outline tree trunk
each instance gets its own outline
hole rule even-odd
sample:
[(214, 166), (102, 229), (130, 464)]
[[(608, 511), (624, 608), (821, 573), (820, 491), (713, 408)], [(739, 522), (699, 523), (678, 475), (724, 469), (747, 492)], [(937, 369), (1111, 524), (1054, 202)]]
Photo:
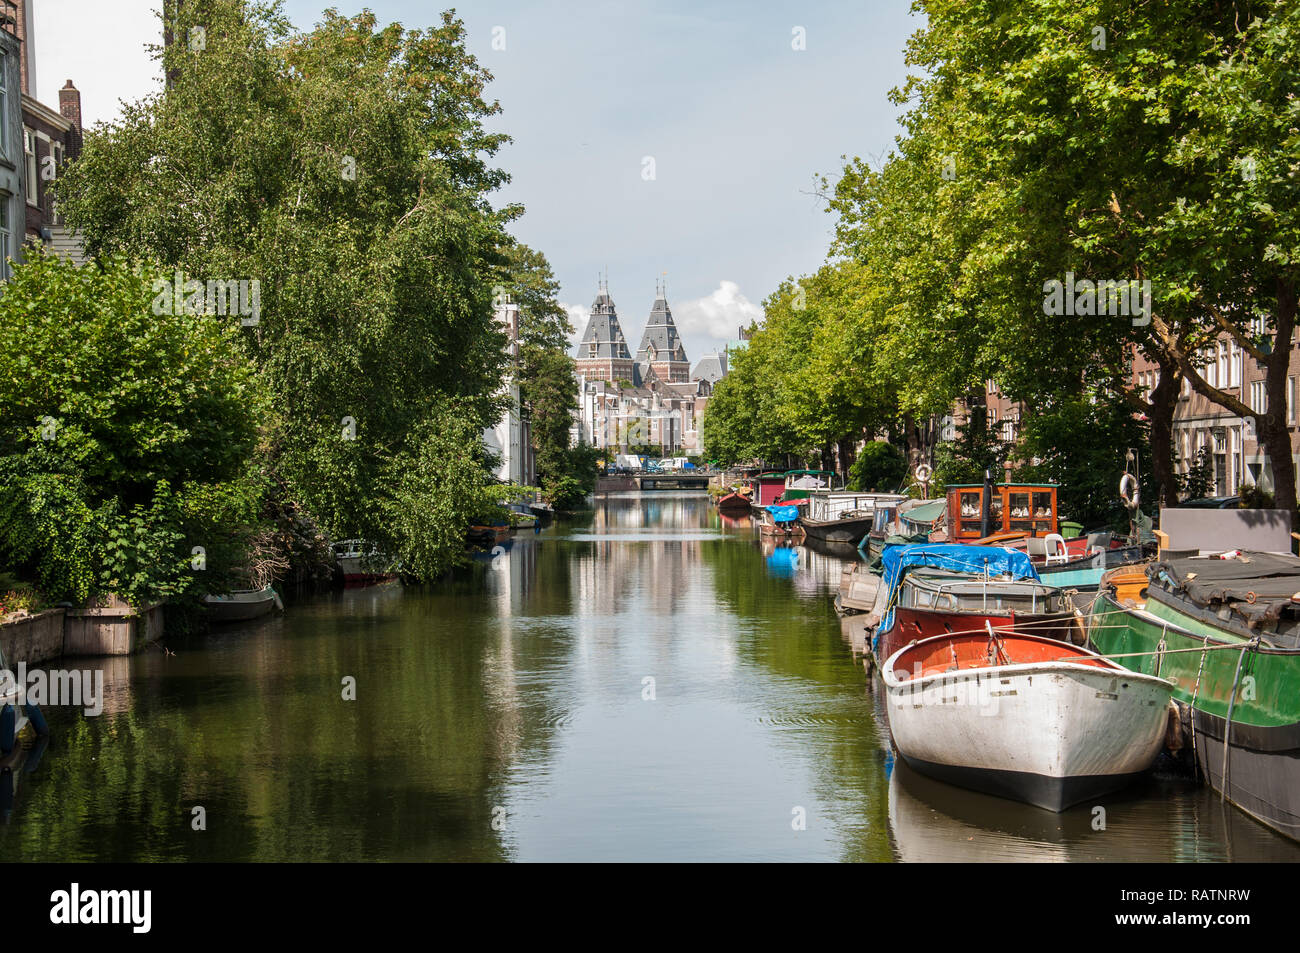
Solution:
[(1266, 414), (1256, 416), (1260, 441), (1268, 453), (1273, 477), (1275, 506), (1291, 514), (1293, 529), (1297, 514), (1296, 469), (1292, 453), (1291, 437), (1286, 425), (1286, 388), (1295, 320), (1297, 301), (1295, 288), (1288, 282), (1278, 281), (1276, 320), (1276, 332), (1274, 346), (1268, 357), (1266, 390), (1268, 403)]
[(1153, 503), (1157, 510), (1161, 506), (1176, 506), (1178, 502), (1177, 481), (1174, 457), (1173, 423), (1182, 378), (1175, 364), (1161, 362), (1158, 381), (1152, 393), (1148, 407), (1148, 415), (1152, 453), (1152, 475), (1156, 485)]

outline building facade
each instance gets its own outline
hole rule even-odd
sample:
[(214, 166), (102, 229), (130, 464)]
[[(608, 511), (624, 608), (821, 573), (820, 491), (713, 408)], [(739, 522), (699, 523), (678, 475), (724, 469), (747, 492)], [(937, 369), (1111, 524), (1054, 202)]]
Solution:
[(20, 23), (19, 5), (11, 0), (0, 0), (0, 280), (6, 280), (11, 274), (11, 262), (19, 260), (25, 235), (25, 186), (23, 152), (22, 82), (24, 71), (22, 62), (23, 46), (19, 33)]
[[(1173, 437), (1178, 473), (1187, 474), (1204, 448), (1208, 455), (1214, 484), (1210, 496), (1236, 495), (1244, 485), (1253, 485), (1269, 491), (1274, 491), (1269, 455), (1257, 440), (1253, 419), (1239, 417), (1194, 391), (1184, 379), (1174, 412)], [(1234, 396), (1257, 413), (1269, 411), (1265, 388), (1266, 368), (1248, 354), (1226, 332), (1201, 353), (1201, 373), (1207, 383)], [(1300, 430), (1297, 420), (1300, 392), (1300, 343), (1292, 344), (1285, 390), (1284, 420), (1290, 434), (1293, 459), (1300, 461)], [(1131, 385), (1147, 396), (1159, 381), (1160, 367), (1137, 353), (1133, 361)]]
[[(494, 473), (498, 481), (525, 485), (535, 485), (536, 468), (529, 421), (524, 417), (519, 387), (512, 377), (504, 387), (508, 402), (507, 412), (493, 427), (485, 429), (483, 436), (484, 447), (498, 460)], [(496, 319), (502, 325), (507, 337), (507, 352), (512, 364), (519, 356), (519, 306), (514, 303), (506, 303), (495, 312)]]
[(656, 286), (656, 296), (635, 358), (629, 351), (607, 286), (602, 281), (576, 356), (579, 404), (571, 432), (571, 443), (634, 453), (644, 447), (661, 448), (664, 454), (694, 454), (702, 451), (701, 423), (713, 385), (727, 373), (726, 353), (709, 355), (692, 370), (662, 287)]

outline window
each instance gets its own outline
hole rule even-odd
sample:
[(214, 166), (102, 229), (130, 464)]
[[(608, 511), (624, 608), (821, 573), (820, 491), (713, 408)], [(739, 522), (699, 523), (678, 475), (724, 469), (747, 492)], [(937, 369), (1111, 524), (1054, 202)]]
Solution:
[(1228, 352), (1224, 342), (1219, 341), (1216, 348), (1217, 366), (1216, 374), (1218, 386), (1224, 387), (1228, 386), (1229, 377), (1228, 370)]
[(25, 164), (26, 168), (26, 198), (27, 204), (34, 206), (38, 205), (38, 192), (37, 161), (35, 141), (35, 135), (31, 129), (24, 127), (23, 132)]
[(1248, 404), (1253, 412), (1261, 414), (1267, 412), (1267, 400), (1264, 381), (1253, 381), (1250, 385), (1250, 399)]
[(1201, 369), (1202, 376), (1211, 387), (1218, 387), (1218, 379), (1213, 347), (1209, 347), (1204, 353), (1204, 363)]
[(998, 423), (998, 412), (997, 408), (989, 408), (989, 421), (991, 425)]
[(1240, 387), (1241, 383), (1241, 349), (1235, 341), (1231, 341), (1229, 348), (1229, 387)]
[[(7, 54), (0, 52), (0, 117), (8, 117), (9, 113), (8, 107), (7, 68), (8, 59)], [(8, 156), (8, 145), (6, 138), (7, 121), (0, 121), (0, 156)]]
[(1287, 378), (1286, 395), (1286, 400), (1287, 422), (1290, 426), (1296, 424), (1296, 415), (1297, 379), (1294, 375)]
[(9, 209), (11, 196), (7, 193), (0, 191), (0, 280), (7, 280), (11, 276), (9, 259), (12, 242), (9, 217), (10, 213)]

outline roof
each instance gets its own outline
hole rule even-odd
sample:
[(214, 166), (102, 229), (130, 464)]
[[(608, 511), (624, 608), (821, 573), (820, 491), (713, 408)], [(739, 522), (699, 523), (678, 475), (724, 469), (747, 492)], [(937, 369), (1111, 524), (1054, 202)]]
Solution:
[(1241, 618), (1252, 631), (1263, 623), (1277, 621), (1285, 611), (1298, 609), (1292, 597), (1300, 593), (1300, 558), (1291, 555), (1260, 552), (1241, 552), (1230, 558), (1212, 557), (1192, 557), (1167, 559), (1149, 566), (1148, 575), (1154, 581), (1163, 582), (1175, 593), (1183, 595), (1196, 606), (1216, 612), (1225, 609)]
[[(993, 484), (995, 488), (1006, 488), (1015, 489), (1019, 488), (1032, 489), (1040, 488), (1043, 489), (1055, 489), (1059, 488), (1059, 484), (1051, 483), (997, 483)], [(948, 484), (945, 490), (960, 489), (982, 489), (985, 484), (979, 483), (971, 484)]]
[[(578, 349), (577, 358), (582, 359), (629, 359), (631, 355), (625, 340), (612, 298), (607, 291), (602, 289), (594, 301), (585, 331)], [(590, 346), (596, 343), (596, 353), (592, 356)]]
[(919, 523), (932, 523), (942, 518), (946, 510), (947, 503), (945, 499), (941, 499), (920, 504), (907, 510), (900, 510), (900, 518)]
[(727, 358), (725, 352), (713, 352), (703, 356), (695, 365), (690, 374), (692, 380), (707, 380), (714, 383), (726, 376), (728, 370), (727, 365)]
[(660, 294), (654, 302), (636, 357), (639, 362), (648, 360), (686, 362), (687, 358), (668, 305), (664, 296)]

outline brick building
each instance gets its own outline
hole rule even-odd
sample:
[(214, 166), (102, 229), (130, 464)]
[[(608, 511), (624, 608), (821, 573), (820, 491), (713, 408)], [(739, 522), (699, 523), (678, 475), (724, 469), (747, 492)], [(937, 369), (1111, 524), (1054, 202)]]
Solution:
[[(1253, 420), (1240, 418), (1192, 390), (1190, 384), (1184, 380), (1174, 414), (1173, 437), (1179, 473), (1187, 473), (1202, 447), (1208, 447), (1214, 484), (1211, 496), (1235, 495), (1243, 485), (1252, 484), (1272, 491), (1272, 477), (1268, 455), (1256, 438)], [(1258, 412), (1266, 412), (1265, 368), (1240, 348), (1226, 332), (1203, 352), (1202, 376), (1211, 385), (1238, 397), (1245, 405)], [(1300, 430), (1297, 426), (1297, 389), (1300, 384), (1300, 343), (1292, 346), (1285, 390), (1285, 421), (1290, 433), (1293, 459), (1300, 459)], [(1159, 367), (1138, 354), (1133, 361), (1132, 386), (1148, 394), (1159, 380)]]

